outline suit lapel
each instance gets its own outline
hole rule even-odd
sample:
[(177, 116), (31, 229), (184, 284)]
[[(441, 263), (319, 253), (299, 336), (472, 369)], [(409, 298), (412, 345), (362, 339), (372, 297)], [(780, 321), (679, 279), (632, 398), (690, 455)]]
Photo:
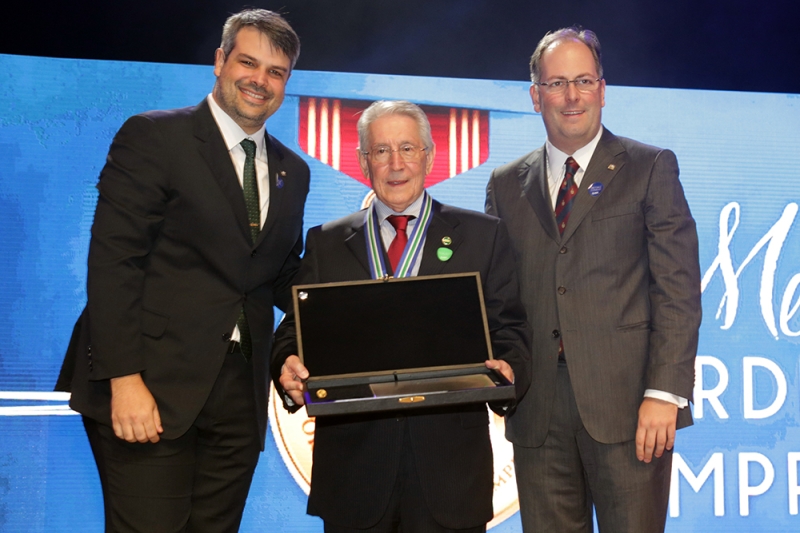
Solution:
[[(433, 216), (427, 232), (418, 275), (434, 275), (441, 274), (447, 263), (438, 259), (437, 252), (439, 248), (448, 248), (455, 254), (463, 241), (463, 237), (458, 229), (459, 221), (456, 217), (451, 216), (447, 213), (443, 213), (441, 204), (434, 200), (433, 205)], [(449, 246), (444, 244), (450, 242)]]
[[(371, 277), (369, 262), (366, 245), (366, 232), (364, 215), (364, 211), (359, 212), (363, 215), (357, 218), (353, 223), (345, 237), (345, 244), (363, 267), (366, 273), (367, 278)], [(382, 245), (381, 248), (386, 264), (388, 264), (388, 259)]]
[(282, 191), (283, 192), (286, 178), (290, 178), (285, 167), (283, 151), (274, 141), (271, 135), (265, 132), (265, 140), (268, 158), (269, 186), (270, 195), (269, 200), (269, 206), (267, 216), (257, 240), (256, 245), (260, 244), (278, 219), (280, 211), (284, 204)]
[(205, 99), (197, 107), (195, 112), (194, 131), (195, 138), (199, 141), (197, 148), (199, 154), (205, 161), (231, 207), (242, 232), (249, 239), (249, 226), (246, 207), (242, 190), (227, 147)]
[(532, 153), (530, 157), (525, 161), (526, 165), (520, 167), (520, 179), (523, 192), (540, 221), (541, 226), (550, 238), (558, 242), (560, 238), (551, 202), (547, 179), (546, 158), (544, 145)]
[(582, 179), (581, 184), (570, 214), (568, 223), (561, 241), (567, 241), (575, 232), (602, 194), (594, 196), (590, 195), (588, 190), (591, 185), (599, 183), (602, 187), (601, 191), (606, 189), (611, 181), (627, 162), (627, 153), (614, 135), (609, 130), (605, 129)]

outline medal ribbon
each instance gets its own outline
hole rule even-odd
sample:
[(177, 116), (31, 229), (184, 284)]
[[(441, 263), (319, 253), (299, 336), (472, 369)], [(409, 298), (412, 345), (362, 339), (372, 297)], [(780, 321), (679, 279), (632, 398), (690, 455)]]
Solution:
[[(425, 190), (419, 218), (411, 234), (398, 264), (397, 272), (395, 272), (394, 277), (409, 277), (419, 257), (428, 227), (432, 218), (432, 199)], [(382, 240), (380, 236), (380, 229), (377, 219), (377, 214), (373, 203), (366, 211), (365, 220), (367, 232), (366, 239), (367, 251), (372, 279), (381, 279), (389, 276), (384, 260)]]

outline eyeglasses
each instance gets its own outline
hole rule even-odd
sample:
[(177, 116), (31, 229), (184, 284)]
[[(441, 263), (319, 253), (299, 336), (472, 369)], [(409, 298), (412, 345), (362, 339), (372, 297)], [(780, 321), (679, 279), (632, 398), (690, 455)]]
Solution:
[(533, 84), (540, 86), (542, 89), (551, 94), (559, 94), (565, 92), (567, 89), (569, 84), (572, 83), (581, 93), (589, 93), (594, 91), (598, 86), (602, 78), (589, 78), (583, 77), (572, 80), (558, 79), (548, 82), (536, 82)]
[(381, 164), (390, 162), (392, 152), (398, 152), (403, 160), (407, 162), (416, 161), (419, 156), (429, 148), (425, 147), (417, 147), (411, 144), (403, 144), (397, 149), (392, 149), (391, 147), (384, 145), (374, 146), (371, 151), (362, 151), (362, 154), (370, 156), (373, 162)]

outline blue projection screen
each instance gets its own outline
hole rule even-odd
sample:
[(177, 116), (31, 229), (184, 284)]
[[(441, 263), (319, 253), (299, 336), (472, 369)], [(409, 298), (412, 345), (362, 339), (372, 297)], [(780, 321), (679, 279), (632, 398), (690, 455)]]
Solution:
[[(800, 182), (800, 95), (633, 88), (608, 86), (603, 124), (615, 133), (676, 151), (680, 164), (682, 181), (700, 232), (704, 316), (696, 368), (694, 426), (678, 432), (667, 532), (783, 532), (800, 530), (800, 398), (798, 394), (800, 349), (800, 229), (797, 224)], [(195, 105), (209, 93), (214, 80), (211, 67), (53, 59), (0, 55), (2, 106), (0, 110), (0, 315), (0, 531), (103, 531), (102, 500), (96, 470), (79, 417), (67, 408), (68, 395), (51, 393), (74, 322), (85, 302), (86, 258), (96, 196), (95, 185), (113, 135), (127, 117), (142, 111)], [(433, 196), (443, 202), (482, 211), (485, 186), (491, 169), (539, 147), (546, 139), (541, 119), (532, 110), (527, 83), (296, 71), (290, 80), (284, 105), (267, 123), (268, 130), (307, 159), (313, 178), (304, 221), (307, 228), (358, 210), (369, 191), (355, 164), (354, 114), (376, 99), (409, 99), (425, 106), (434, 126), (438, 157), (428, 185)], [(257, 470), (242, 525), (242, 531), (322, 531), (321, 520), (305, 516), (314, 425), (302, 412), (291, 416), (270, 403), (270, 433)], [(495, 458), (495, 519), (490, 525), (492, 532), (521, 532), (516, 503), (513, 456), (502, 435), (504, 421), (495, 417), (491, 426)]]

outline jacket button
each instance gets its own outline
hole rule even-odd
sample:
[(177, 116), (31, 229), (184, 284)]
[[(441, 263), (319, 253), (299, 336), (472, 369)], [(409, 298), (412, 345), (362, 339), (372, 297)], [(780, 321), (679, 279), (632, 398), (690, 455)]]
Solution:
[(551, 332), (552, 338), (557, 339), (560, 337), (560, 333), (559, 330), (555, 329)]
[(255, 258), (257, 256), (257, 252), (254, 250), (253, 250), (250, 255), (251, 258)]
[(232, 334), (229, 332), (224, 332), (221, 337), (223, 342), (228, 342), (231, 340)]
[(559, 251), (560, 254), (566, 254), (567, 252), (567, 247), (562, 247)]
[(567, 291), (567, 289), (565, 287), (561, 286), (557, 289), (558, 294), (562, 295), (566, 293)]

